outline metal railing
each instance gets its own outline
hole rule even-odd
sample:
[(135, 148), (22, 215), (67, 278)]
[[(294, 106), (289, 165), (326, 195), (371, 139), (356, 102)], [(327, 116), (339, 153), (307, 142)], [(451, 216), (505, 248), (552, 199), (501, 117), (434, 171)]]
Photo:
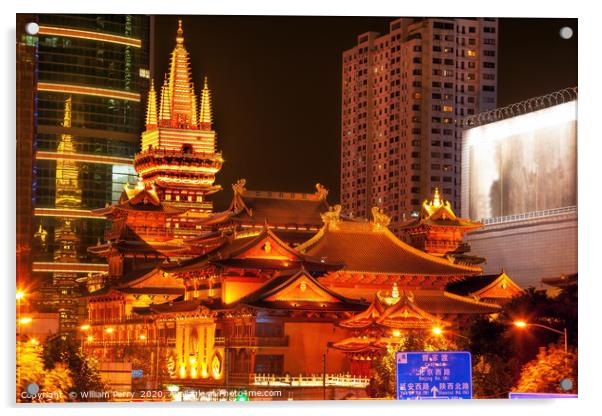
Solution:
[(288, 375), (282, 376), (278, 376), (271, 374), (251, 374), (250, 380), (252, 385), (261, 386), (280, 386), (303, 387), (314, 387), (323, 386), (325, 381), (325, 386), (346, 387), (354, 387), (363, 388), (369, 385), (370, 381), (369, 377), (354, 376), (347, 374), (326, 374), (325, 379), (323, 374), (317, 374), (293, 376)]
[(543, 217), (549, 216), (566, 214), (573, 213), (577, 213), (577, 206), (569, 206), (571, 207), (566, 207), (546, 210), (529, 212), (527, 213), (513, 215), (479, 219), (479, 221), (486, 225), (498, 224), (513, 221), (524, 220)]

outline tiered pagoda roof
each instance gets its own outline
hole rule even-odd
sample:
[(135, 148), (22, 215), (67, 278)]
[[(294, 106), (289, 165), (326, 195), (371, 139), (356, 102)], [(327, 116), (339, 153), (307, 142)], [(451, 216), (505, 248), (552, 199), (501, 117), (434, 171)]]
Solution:
[(417, 248), (430, 254), (447, 258), (455, 263), (466, 264), (477, 264), (481, 263), (486, 259), (466, 254), (470, 250), (470, 246), (462, 241), (465, 233), (483, 227), (483, 224), (466, 219), (457, 217), (453, 210), (450, 202), (443, 199), (436, 187), (432, 201), (425, 200), (418, 218), (406, 221), (402, 225), (400, 231), (405, 241)]
[(394, 286), (391, 296), (384, 296), (380, 293), (376, 294), (373, 301), (365, 311), (361, 312), (346, 320), (339, 322), (340, 326), (351, 329), (365, 329), (373, 327), (381, 327), (389, 329), (424, 329), (428, 330), (435, 326), (449, 326), (449, 323), (445, 322), (433, 315), (420, 308), (415, 302), (414, 292), (406, 292), (399, 294), (396, 286)]

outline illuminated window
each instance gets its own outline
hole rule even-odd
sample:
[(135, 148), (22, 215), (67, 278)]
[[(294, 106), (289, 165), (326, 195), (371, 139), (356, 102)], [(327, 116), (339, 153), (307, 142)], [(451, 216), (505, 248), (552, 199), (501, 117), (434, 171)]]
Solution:
[(443, 107), (443, 111), (446, 112), (453, 112), (453, 110), (452, 106), (444, 105)]
[(466, 55), (469, 57), (476, 57), (477, 55), (476, 51), (474, 50), (467, 50)]
[(139, 76), (142, 78), (150, 79), (150, 73), (149, 69), (141, 68), (140, 68), (139, 72)]

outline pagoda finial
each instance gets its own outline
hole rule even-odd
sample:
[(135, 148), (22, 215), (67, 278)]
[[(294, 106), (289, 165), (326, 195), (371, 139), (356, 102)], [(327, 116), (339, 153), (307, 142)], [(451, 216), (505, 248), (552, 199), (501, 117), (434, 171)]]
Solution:
[(180, 18), (178, 21), (178, 27), (176, 41), (178, 44), (182, 44), (184, 41), (182, 24), (182, 20)]
[(211, 94), (210, 90), (208, 86), (208, 80), (206, 76), (204, 79), (204, 86), (201, 95), (201, 103), (199, 120), (201, 124), (201, 130), (212, 130), (212, 113), (211, 98)]
[(442, 203), (438, 187), (435, 187), (433, 199), (432, 206), (437, 207), (441, 206)]
[(170, 92), (169, 81), (166, 73), (163, 85), (161, 89), (161, 95), (160, 104), (159, 117), (160, 121), (167, 121), (171, 119), (171, 105)]
[(153, 80), (151, 77), (148, 98), (146, 120), (146, 129), (148, 130), (153, 128), (158, 125), (157, 111), (156, 97), (156, 93)]
[(399, 298), (399, 290), (397, 285), (397, 281), (396, 283), (395, 281), (392, 288), (391, 297), (395, 298)]

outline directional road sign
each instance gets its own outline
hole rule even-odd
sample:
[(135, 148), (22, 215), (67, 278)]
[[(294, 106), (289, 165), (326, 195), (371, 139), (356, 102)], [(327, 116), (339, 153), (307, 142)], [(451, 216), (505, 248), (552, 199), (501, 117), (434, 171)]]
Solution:
[(397, 376), (397, 400), (415, 399), (428, 400), (453, 399), (472, 399), (472, 379), (471, 356), (469, 352), (461, 351), (437, 351), (435, 352), (398, 352), (396, 356)]

